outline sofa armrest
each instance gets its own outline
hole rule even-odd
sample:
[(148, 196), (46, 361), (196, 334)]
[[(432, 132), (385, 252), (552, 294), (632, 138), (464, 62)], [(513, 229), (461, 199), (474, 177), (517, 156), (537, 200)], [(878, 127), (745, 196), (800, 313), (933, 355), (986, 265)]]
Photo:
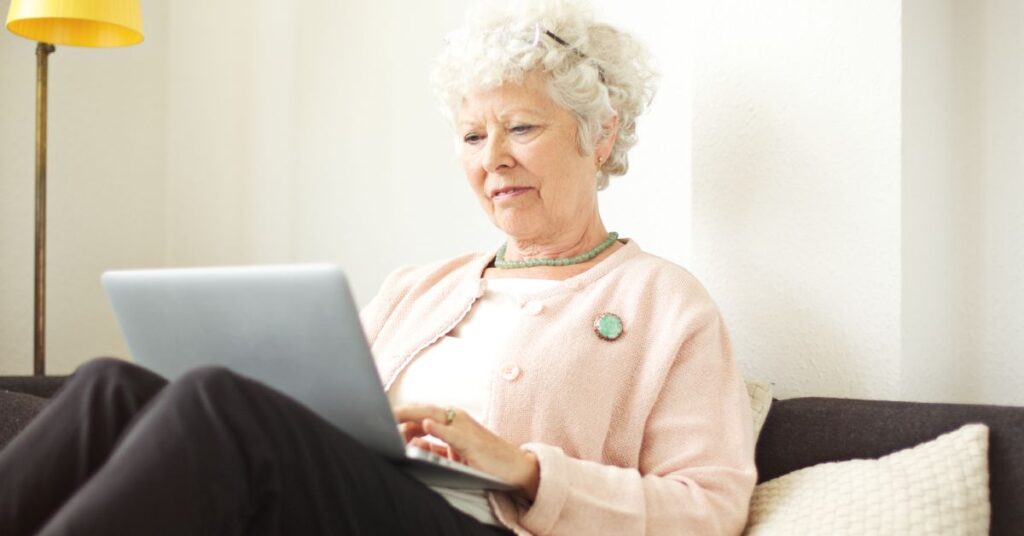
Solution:
[(0, 390), (0, 451), (45, 407), (47, 399), (34, 396), (29, 394)]
[(40, 412), (48, 400), (63, 384), (67, 377), (63, 376), (0, 376), (0, 450)]
[(1024, 524), (1024, 509), (1018, 508), (1024, 493), (1024, 407), (921, 403), (820, 398), (799, 398), (774, 401), (757, 445), (756, 458), (760, 481), (769, 480), (798, 469), (826, 462), (863, 458), (876, 458), (932, 439), (968, 423), (984, 423), (990, 427), (989, 456), (990, 492), (992, 507), (991, 535), (1016, 534)]
[(10, 391), (28, 394), (42, 398), (50, 398), (60, 387), (66, 380), (68, 376), (0, 376), (0, 391)]

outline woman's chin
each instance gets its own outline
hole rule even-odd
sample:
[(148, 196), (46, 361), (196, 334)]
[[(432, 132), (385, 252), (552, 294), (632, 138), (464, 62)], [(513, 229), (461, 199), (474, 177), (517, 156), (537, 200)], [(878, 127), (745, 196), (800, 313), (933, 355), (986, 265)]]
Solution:
[(496, 207), (492, 220), (498, 228), (510, 237), (516, 238), (533, 236), (543, 229), (543, 218), (539, 217), (534, 210), (524, 210), (525, 207), (508, 208)]
[(524, 240), (529, 241), (531, 237), (539, 236), (539, 225), (529, 224), (525, 222), (507, 223), (498, 222), (497, 227), (511, 240)]

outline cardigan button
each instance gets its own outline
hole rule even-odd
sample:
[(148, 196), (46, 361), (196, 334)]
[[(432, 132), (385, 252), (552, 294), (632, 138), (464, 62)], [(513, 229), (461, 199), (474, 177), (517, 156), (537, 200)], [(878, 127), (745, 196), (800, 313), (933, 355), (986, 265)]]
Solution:
[(511, 364), (503, 367), (501, 374), (504, 379), (510, 382), (514, 381), (521, 375), (521, 369), (517, 365)]
[(523, 304), (523, 310), (527, 315), (535, 316), (541, 313), (544, 307), (543, 303), (536, 301), (531, 301)]

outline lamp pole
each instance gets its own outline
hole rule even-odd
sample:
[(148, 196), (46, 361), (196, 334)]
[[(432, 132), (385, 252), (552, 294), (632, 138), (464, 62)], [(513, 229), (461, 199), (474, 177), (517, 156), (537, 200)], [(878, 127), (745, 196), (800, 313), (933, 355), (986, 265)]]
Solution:
[(5, 26), (13, 33), (36, 42), (37, 70), (36, 99), (35, 222), (34, 315), (34, 344), (33, 367), (35, 376), (45, 375), (46, 273), (46, 236), (47, 186), (46, 182), (47, 136), (48, 56), (56, 51), (54, 44), (101, 48), (133, 45), (143, 41), (140, 0), (11, 0)]
[(46, 211), (47, 205), (46, 172), (47, 150), (47, 104), (48, 56), (56, 50), (53, 44), (39, 42), (36, 49), (37, 63), (36, 106), (35, 217), (35, 269), (34, 302), (34, 375), (39, 376), (45, 375), (45, 329), (46, 317), (45, 313), (46, 299), (45, 291), (46, 271)]

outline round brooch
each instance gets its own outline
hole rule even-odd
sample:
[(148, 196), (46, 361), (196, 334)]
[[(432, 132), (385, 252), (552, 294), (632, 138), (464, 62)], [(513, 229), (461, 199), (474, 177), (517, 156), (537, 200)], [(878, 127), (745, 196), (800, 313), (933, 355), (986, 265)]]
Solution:
[(594, 330), (598, 337), (604, 340), (613, 341), (620, 337), (623, 332), (623, 324), (621, 318), (614, 314), (610, 313), (603, 313), (596, 318), (594, 324)]

